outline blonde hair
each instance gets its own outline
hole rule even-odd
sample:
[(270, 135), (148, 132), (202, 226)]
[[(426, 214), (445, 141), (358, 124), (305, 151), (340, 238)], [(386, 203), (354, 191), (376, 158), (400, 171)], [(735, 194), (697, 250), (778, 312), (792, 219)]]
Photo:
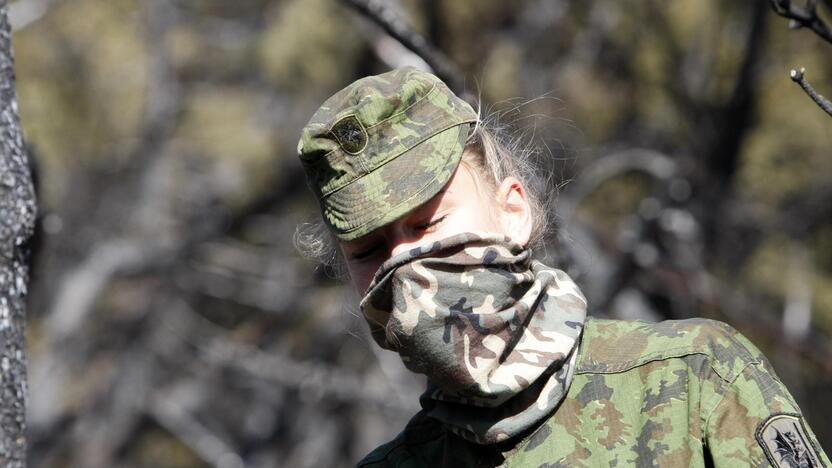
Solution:
[[(530, 144), (521, 136), (511, 136), (508, 126), (501, 123), (499, 114), (493, 114), (486, 118), (478, 120), (470, 133), (462, 155), (461, 164), (466, 164), (491, 190), (496, 190), (501, 181), (510, 176), (517, 178), (525, 188), (528, 202), (530, 206), (533, 223), (529, 247), (534, 248), (540, 246), (553, 230), (551, 203), (555, 200), (558, 187), (554, 182), (551, 167), (544, 167), (540, 152)], [(338, 247), (337, 240), (322, 220), (311, 223), (305, 223), (299, 226), (294, 237), (295, 246), (301, 254), (319, 262), (334, 276), (340, 278), (346, 277), (346, 269)]]
[(550, 204), (555, 200), (557, 193), (557, 185), (553, 183), (552, 168), (544, 167), (540, 152), (522, 137), (512, 137), (508, 128), (500, 123), (498, 115), (494, 114), (487, 119), (478, 121), (468, 138), (461, 160), (494, 190), (506, 177), (516, 177), (525, 188), (533, 222), (529, 246), (534, 247), (540, 245), (552, 231), (552, 208)]

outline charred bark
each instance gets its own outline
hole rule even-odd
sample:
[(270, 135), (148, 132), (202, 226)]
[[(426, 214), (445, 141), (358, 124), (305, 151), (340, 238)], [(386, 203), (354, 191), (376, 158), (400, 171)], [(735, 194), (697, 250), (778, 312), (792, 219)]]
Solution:
[(7, 12), (8, 8), (6, 0), (0, 0), (0, 131), (2, 135), (0, 143), (0, 250), (3, 259), (0, 268), (0, 393), (0, 465), (7, 467), (22, 467), (26, 465), (25, 408), (27, 392), (25, 346), (25, 302), (28, 280), (28, 258), (29, 242), (34, 229), (36, 210), (35, 192), (21, 133), (15, 89), (14, 65), (11, 47), (11, 32)]

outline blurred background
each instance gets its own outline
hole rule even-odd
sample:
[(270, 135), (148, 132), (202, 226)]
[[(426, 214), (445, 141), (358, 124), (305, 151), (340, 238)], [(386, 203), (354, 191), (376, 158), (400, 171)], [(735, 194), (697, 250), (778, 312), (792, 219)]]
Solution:
[[(29, 300), (29, 463), (39, 467), (349, 467), (374, 447), (391, 439), (417, 410), (423, 382), (405, 371), (397, 356), (373, 346), (357, 313), (357, 295), (294, 250), (292, 238), (298, 224), (316, 220), (316, 206), (294, 152), (301, 128), (324, 99), (357, 78), (406, 64), (426, 65), (349, 0), (24, 0), (10, 3), (20, 111), (30, 153), (37, 165), (40, 219)], [(793, 393), (824, 446), (832, 448), (832, 121), (789, 78), (790, 68), (806, 67), (806, 76), (820, 92), (832, 96), (832, 45), (806, 29), (791, 30), (766, 1), (658, 0), (393, 0), (380, 3), (410, 33), (424, 36), (469, 95), (535, 148), (561, 190), (556, 202), (557, 234), (541, 254), (571, 273), (586, 292), (594, 316), (653, 320), (710, 317), (728, 322), (760, 346)]]

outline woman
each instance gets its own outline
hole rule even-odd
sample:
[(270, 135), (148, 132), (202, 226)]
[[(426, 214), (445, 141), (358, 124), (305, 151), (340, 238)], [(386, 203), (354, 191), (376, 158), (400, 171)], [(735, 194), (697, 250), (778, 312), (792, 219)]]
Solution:
[(478, 115), (434, 76), (408, 67), (357, 81), (327, 100), (304, 128), (298, 150), (311, 186), (320, 203), (324, 222), (337, 241), (354, 287), (364, 296), (359, 305), (377, 344), (398, 353), (409, 370), (428, 376), (428, 387), (420, 399), (422, 408), (398, 437), (369, 454), (358, 466), (766, 466), (830, 466), (795, 402), (758, 350), (728, 325), (708, 320), (669, 321), (655, 324), (586, 318), (586, 299), (566, 274), (533, 259), (530, 248), (546, 225), (538, 196), (530, 188), (512, 155), (478, 124)]

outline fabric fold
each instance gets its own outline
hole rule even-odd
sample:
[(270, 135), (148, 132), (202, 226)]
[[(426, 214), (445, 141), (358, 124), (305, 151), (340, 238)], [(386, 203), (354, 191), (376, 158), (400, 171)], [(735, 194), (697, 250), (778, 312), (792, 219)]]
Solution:
[(571, 380), (576, 346), (586, 317), (586, 300), (577, 286), (563, 271), (549, 267), (531, 257), (532, 252), (503, 235), (488, 233), (464, 233), (424, 245), (393, 257), (381, 266), (360, 304), (375, 341), (383, 348), (397, 352), (408, 369), (427, 376), (430, 385), (419, 401), (428, 415), (441, 421), (452, 431), (469, 440), (483, 444), (496, 443), (517, 435), (538, 423), (554, 410), (565, 394)]

